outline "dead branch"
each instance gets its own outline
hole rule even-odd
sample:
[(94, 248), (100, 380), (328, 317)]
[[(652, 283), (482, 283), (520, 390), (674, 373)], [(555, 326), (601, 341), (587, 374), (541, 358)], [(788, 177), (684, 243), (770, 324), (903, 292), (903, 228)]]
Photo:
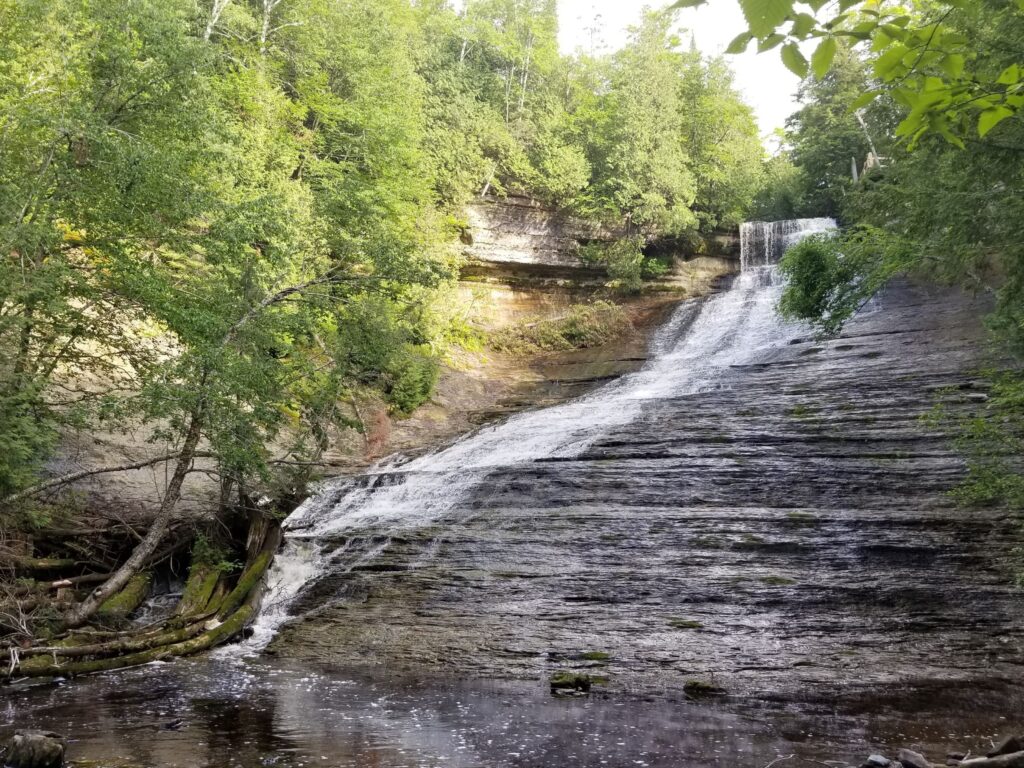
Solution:
[[(156, 458), (115, 466), (89, 470), (84, 470), (41, 482), (6, 497), (0, 501), (0, 505), (10, 505), (54, 488), (96, 475), (138, 470), (180, 458), (181, 453), (166, 454)], [(196, 452), (194, 458), (209, 458), (216, 455), (208, 452)]]

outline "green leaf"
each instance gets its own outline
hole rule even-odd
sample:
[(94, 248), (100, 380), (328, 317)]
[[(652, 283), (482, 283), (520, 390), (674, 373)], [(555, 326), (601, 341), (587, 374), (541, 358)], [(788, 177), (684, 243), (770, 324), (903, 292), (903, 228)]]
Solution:
[(950, 128), (948, 121), (941, 115), (933, 115), (931, 119), (930, 129), (939, 133), (951, 144), (961, 149), (966, 149), (965, 145), (961, 138), (955, 135)]
[(896, 43), (891, 46), (875, 60), (874, 65), (875, 74), (881, 78), (887, 80), (895, 77), (894, 71), (901, 65), (903, 58), (908, 52), (907, 47), (901, 43)]
[(997, 106), (985, 110), (980, 114), (978, 124), (978, 130), (979, 136), (983, 137), (987, 135), (994, 127), (1007, 118), (1013, 116), (1014, 111), (1004, 106)]
[(905, 40), (908, 35), (904, 27), (900, 25), (891, 23), (887, 23), (882, 25), (881, 29), (890, 37), (897, 40)]
[(679, 9), (697, 7), (706, 3), (709, 0), (679, 0), (671, 6), (674, 9)]
[(868, 91), (857, 97), (851, 105), (850, 109), (853, 111), (864, 108), (870, 104), (881, 95), (881, 91)]
[(898, 125), (895, 131), (897, 136), (910, 136), (919, 132), (924, 126), (924, 113), (920, 110), (914, 110)]
[(1005, 69), (1000, 75), (996, 81), (998, 84), (1007, 85), (1014, 85), (1019, 82), (1021, 73), (1019, 65), (1013, 64)]
[(872, 35), (880, 27), (877, 21), (870, 19), (855, 25), (850, 31), (859, 34), (863, 34)]
[(738, 0), (751, 33), (758, 38), (763, 38), (774, 32), (778, 26), (782, 24), (793, 11), (793, 0)]
[(890, 45), (892, 38), (882, 30), (879, 30), (873, 35), (871, 47), (872, 52), (880, 52)]
[(827, 74), (831, 67), (836, 55), (838, 48), (835, 38), (829, 37), (822, 40), (812, 55), (811, 60), (811, 67), (816, 78), (821, 79)]
[(801, 52), (796, 43), (791, 42), (782, 47), (781, 54), (782, 61), (787, 68), (802, 79), (807, 76), (809, 66), (807, 60)]
[(957, 54), (947, 54), (941, 62), (940, 66), (945, 73), (952, 79), (959, 79), (963, 75), (965, 63), (965, 59), (963, 55)]
[(739, 54), (744, 52), (753, 38), (753, 35), (748, 31), (740, 34), (731, 41), (726, 49), (726, 54)]
[(804, 38), (816, 27), (817, 23), (815, 18), (809, 14), (805, 13), (799, 13), (794, 19), (790, 34), (795, 37)]
[(773, 49), (786, 40), (785, 35), (775, 33), (760, 41), (758, 48), (758, 52), (761, 53)]

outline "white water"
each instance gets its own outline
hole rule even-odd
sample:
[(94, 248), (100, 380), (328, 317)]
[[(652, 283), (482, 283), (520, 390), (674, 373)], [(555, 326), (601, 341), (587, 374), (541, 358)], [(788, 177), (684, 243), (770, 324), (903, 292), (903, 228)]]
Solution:
[[(774, 263), (786, 247), (803, 237), (836, 227), (831, 219), (810, 219), (785, 222), (744, 224), (741, 230), (742, 271), (730, 290), (703, 301), (685, 302), (653, 339), (652, 360), (640, 371), (623, 377), (583, 397), (561, 405), (522, 414), (473, 433), (444, 449), (397, 466), (382, 463), (360, 478), (332, 481), (292, 514), (285, 524), (287, 543), (270, 574), (268, 595), (249, 642), (233, 648), (251, 652), (262, 650), (289, 616), (289, 605), (319, 574), (346, 572), (380, 554), (389, 544), (388, 535), (443, 523), (447, 517), (470, 514), (459, 510), (459, 503), (497, 468), (555, 457), (574, 457), (615, 427), (632, 422), (647, 400), (681, 396), (716, 387), (729, 367), (756, 359), (774, 346), (785, 343), (793, 330), (775, 311), (782, 288)], [(317, 541), (350, 537), (342, 548), (327, 556)]]

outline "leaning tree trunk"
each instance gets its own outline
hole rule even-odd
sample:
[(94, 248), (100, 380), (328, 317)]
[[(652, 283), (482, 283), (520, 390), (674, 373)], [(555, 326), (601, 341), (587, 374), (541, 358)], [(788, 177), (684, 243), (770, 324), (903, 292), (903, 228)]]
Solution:
[(194, 413), (180, 454), (161, 506), (146, 535), (137, 545), (125, 563), (81, 602), (72, 608), (65, 616), (64, 623), (69, 628), (79, 627), (89, 621), (107, 599), (121, 590), (143, 567), (159, 546), (170, 525), (176, 504), (179, 499), (183, 482), (191, 467), (202, 432), (202, 419), (200, 414)]

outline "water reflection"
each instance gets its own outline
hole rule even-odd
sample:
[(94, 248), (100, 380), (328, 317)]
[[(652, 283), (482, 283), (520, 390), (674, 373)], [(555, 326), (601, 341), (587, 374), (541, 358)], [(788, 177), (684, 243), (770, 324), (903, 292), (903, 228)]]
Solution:
[(832, 701), (803, 706), (729, 701), (708, 705), (679, 701), (591, 697), (577, 700), (553, 700), (539, 685), (520, 683), (444, 683), (382, 678), (367, 679), (301, 667), (208, 660), (157, 665), (69, 683), (9, 688), (0, 737), (17, 727), (49, 728), (72, 738), (71, 755), (77, 765), (161, 768), (249, 768), (253, 766), (393, 768), (539, 766), (647, 766), (759, 768), (781, 755), (856, 761), (870, 750), (901, 745), (919, 746), (937, 755), (950, 746), (981, 748), (1009, 725), (999, 713), (1022, 711), (1020, 696), (996, 685), (984, 694), (989, 707), (971, 711), (967, 692), (928, 693), (899, 700), (868, 695), (839, 709)]

